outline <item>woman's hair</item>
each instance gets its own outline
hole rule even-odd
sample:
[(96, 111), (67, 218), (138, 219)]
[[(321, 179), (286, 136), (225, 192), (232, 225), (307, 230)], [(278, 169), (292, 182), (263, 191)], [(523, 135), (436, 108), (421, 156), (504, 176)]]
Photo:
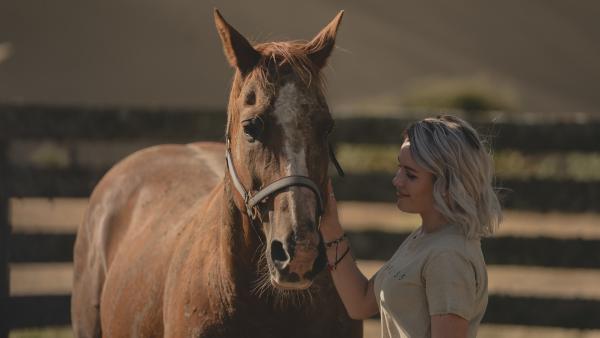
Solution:
[(492, 157), (476, 131), (470, 124), (459, 118), (447, 114), (433, 118), (427, 118), (409, 125), (404, 132), (404, 140), (408, 139), (412, 156), (421, 167), (433, 174), (434, 178), (433, 194), (435, 207), (447, 219), (454, 224), (461, 226), (466, 238), (478, 238), (492, 235), (499, 225), (502, 219), (500, 203), (492, 185), (494, 177), (494, 167)]

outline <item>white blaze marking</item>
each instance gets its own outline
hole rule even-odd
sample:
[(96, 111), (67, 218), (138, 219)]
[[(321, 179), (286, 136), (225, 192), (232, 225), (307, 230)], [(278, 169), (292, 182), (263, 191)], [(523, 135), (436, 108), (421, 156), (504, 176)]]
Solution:
[[(299, 122), (300, 117), (299, 115), (303, 113), (299, 108), (301, 104), (309, 102), (309, 99), (299, 91), (293, 82), (287, 82), (280, 90), (274, 105), (274, 114), (278, 122), (282, 126), (283, 132), (283, 141), (284, 151), (287, 161), (285, 168), (285, 176), (295, 175), (308, 176), (305, 150), (306, 144), (300, 129)], [(296, 214), (298, 208), (293, 197), (297, 193), (297, 189), (291, 189), (288, 197), (290, 214), (292, 221), (298, 220)], [(314, 209), (309, 211), (314, 213)], [(309, 207), (306, 203), (305, 207)], [(297, 145), (295, 148), (293, 144)]]

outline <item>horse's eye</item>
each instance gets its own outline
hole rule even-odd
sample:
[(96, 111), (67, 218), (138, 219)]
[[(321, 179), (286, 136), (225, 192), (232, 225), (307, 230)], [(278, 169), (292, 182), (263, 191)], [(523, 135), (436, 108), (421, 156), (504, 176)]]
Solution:
[(248, 142), (253, 142), (260, 137), (264, 129), (264, 124), (263, 120), (259, 117), (252, 117), (254, 118), (247, 119), (242, 121), (242, 126)]
[(247, 93), (245, 99), (245, 104), (248, 105), (252, 106), (253, 105), (256, 103), (256, 95), (254, 91), (251, 91)]

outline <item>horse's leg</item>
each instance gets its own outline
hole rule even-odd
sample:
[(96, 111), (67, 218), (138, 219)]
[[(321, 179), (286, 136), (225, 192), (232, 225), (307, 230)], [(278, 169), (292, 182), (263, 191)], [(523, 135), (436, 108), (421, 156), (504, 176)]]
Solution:
[(75, 244), (74, 253), (74, 278), (71, 305), (71, 313), (74, 336), (78, 338), (101, 337), (100, 308), (99, 310), (100, 296), (105, 276), (103, 266), (93, 245), (92, 236), (88, 231), (88, 226), (89, 218), (80, 226)]

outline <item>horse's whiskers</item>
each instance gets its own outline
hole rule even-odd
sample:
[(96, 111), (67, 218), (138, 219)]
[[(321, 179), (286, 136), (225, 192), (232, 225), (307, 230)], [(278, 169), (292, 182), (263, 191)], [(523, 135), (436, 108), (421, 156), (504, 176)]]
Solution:
[(271, 281), (271, 276), (267, 261), (266, 255), (264, 250), (261, 250), (257, 252), (257, 277), (252, 286), (251, 292), (259, 298), (263, 298), (272, 304), (277, 308), (283, 309), (291, 307), (302, 308), (310, 308), (314, 303), (313, 293), (318, 291), (319, 287), (315, 284), (306, 290), (287, 290), (274, 287)]

